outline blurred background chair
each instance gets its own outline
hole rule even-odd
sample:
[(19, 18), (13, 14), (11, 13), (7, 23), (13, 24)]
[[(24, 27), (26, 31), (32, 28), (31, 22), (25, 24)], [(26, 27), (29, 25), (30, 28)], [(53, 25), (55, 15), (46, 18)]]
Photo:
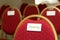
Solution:
[(48, 6), (44, 3), (42, 3), (38, 5), (39, 10), (41, 13), (43, 9), (47, 7)]
[(2, 19), (2, 29), (5, 33), (6, 34), (10, 35), (14, 35), (14, 33), (16, 29), (17, 26), (22, 19), (21, 17), (22, 17), (20, 12), (17, 8), (13, 8), (9, 7), (10, 8), (7, 8), (3, 14)]
[(48, 18), (53, 24), (58, 34), (60, 34), (60, 13), (58, 8), (54, 7), (48, 8), (49, 7), (45, 8), (41, 13), (41, 15), (42, 15)]
[[(30, 5), (27, 5), (23, 13), (23, 16), (24, 18), (30, 15), (39, 15), (40, 11), (39, 13), (39, 10), (37, 6), (33, 4), (28, 4)], [(31, 19), (36, 20), (38, 18), (33, 18)]]
[(20, 8), (21, 13), (23, 16), (23, 12), (25, 8), (28, 4), (29, 3), (23, 3)]

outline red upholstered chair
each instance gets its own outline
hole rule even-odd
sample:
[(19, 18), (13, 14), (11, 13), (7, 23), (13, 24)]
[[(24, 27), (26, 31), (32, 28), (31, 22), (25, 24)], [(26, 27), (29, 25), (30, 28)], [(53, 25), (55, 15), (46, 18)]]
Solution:
[(47, 7), (47, 5), (45, 4), (39, 4), (38, 7), (40, 11), (41, 13), (43, 9)]
[(5, 33), (10, 35), (14, 34), (15, 30), (17, 26), (21, 20), (21, 15), (20, 11), (16, 8), (12, 8), (10, 7), (6, 9), (2, 17), (2, 29)]
[(30, 15), (34, 15), (37, 14), (38, 15), (39, 14), (39, 10), (37, 6), (32, 4), (28, 4), (30, 5), (27, 5), (25, 9), (23, 14), (24, 18)]
[(8, 5), (3, 5), (0, 10), (0, 19), (2, 17), (3, 13), (4, 12), (6, 8), (11, 7)]
[[(32, 15), (25, 18), (25, 19), (20, 22), (22, 23), (19, 23), (19, 24), (14, 35), (14, 40), (57, 40), (57, 37), (56, 32), (52, 23), (46, 18), (40, 15)], [(28, 18), (32, 18), (33, 17), (38, 17), (43, 19), (37, 20), (32, 20)]]
[(58, 8), (54, 7), (51, 9), (51, 7), (49, 11), (49, 8), (45, 8), (41, 13), (41, 15), (42, 15), (48, 18), (53, 24), (58, 34), (60, 34), (60, 13)]
[(25, 8), (28, 4), (27, 3), (23, 3), (20, 8), (20, 10), (23, 16), (23, 12)]

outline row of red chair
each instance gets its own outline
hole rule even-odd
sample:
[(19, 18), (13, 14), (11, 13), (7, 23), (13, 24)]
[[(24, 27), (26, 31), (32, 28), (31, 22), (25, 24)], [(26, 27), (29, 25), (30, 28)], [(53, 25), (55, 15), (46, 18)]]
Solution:
[[(3, 13), (6, 8), (11, 7), (8, 5), (3, 5), (0, 9), (0, 17), (1, 17)], [(39, 4), (38, 6), (39, 12), (42, 12), (43, 9), (47, 7), (47, 5), (45, 4)], [(23, 13), (25, 9), (25, 8), (28, 4), (27, 3), (23, 3), (21, 6), (20, 10), (23, 16)], [(59, 4), (57, 5), (55, 6), (60, 9), (60, 4)]]
[[(7, 34), (13, 35), (16, 29), (17, 26), (21, 20), (22, 18), (21, 18), (21, 14), (20, 11), (18, 9), (9, 7), (3, 12), (3, 15), (2, 15), (2, 26), (1, 25), (2, 29)], [(46, 17), (54, 24), (54, 26), (55, 27), (58, 34), (60, 34), (60, 29), (59, 29), (60, 27), (59, 27), (59, 24), (60, 22), (59, 22), (59, 17), (60, 17), (60, 15), (59, 14), (60, 12), (59, 12), (59, 9), (55, 7), (53, 7), (53, 9), (52, 10), (49, 10), (49, 8), (48, 7), (43, 10), (41, 13), (41, 15), (42, 15)], [(39, 10), (38, 10), (38, 7), (34, 5), (28, 5), (28, 6), (26, 6), (25, 10), (24, 10), (24, 14), (23, 15), (25, 17), (29, 16), (29, 15), (40, 15)], [(48, 16), (46, 15), (47, 11), (55, 11), (56, 14), (55, 16)], [(30, 22), (29, 23), (31, 23), (32, 20), (29, 19)], [(23, 26), (22, 28), (25, 26), (23, 24), (21, 26)], [(27, 40), (30, 38), (28, 38), (26, 36)], [(38, 22), (39, 23), (39, 21), (36, 21), (36, 23)], [(18, 30), (21, 30), (20, 32), (23, 30), (19, 29)], [(51, 31), (49, 30), (48, 34)], [(35, 21), (33, 20), (33, 24)], [(30, 39), (34, 39), (35, 37)], [(23, 32), (26, 32), (26, 31), (23, 31)], [(38, 37), (38, 40), (40, 36)], [(44, 25), (45, 23), (43, 23)], [(21, 34), (21, 36), (23, 35)], [(54, 38), (53, 40), (55, 40)], [(24, 40), (24, 39), (21, 39)], [(46, 25), (48, 24), (48, 23)], [(22, 38), (24, 38), (22, 37)], [(9, 13), (10, 12), (10, 13)], [(44, 22), (44, 21), (43, 21)], [(27, 23), (26, 23), (27, 24)], [(48, 29), (47, 30), (48, 30)], [(17, 31), (18, 32), (18, 31)], [(20, 34), (20, 33), (19, 33)], [(30, 35), (30, 34), (29, 34)], [(39, 35), (40, 35), (40, 34)], [(30, 36), (29, 36), (30, 37)], [(43, 38), (43, 37), (42, 37)], [(50, 39), (50, 38), (49, 38)], [(16, 39), (17, 40), (17, 39)], [(36, 39), (37, 40), (37, 39)], [(44, 39), (43, 39), (44, 40)]]
[[(60, 34), (60, 27), (59, 27), (60, 25), (59, 25), (60, 24), (60, 21), (59, 21), (60, 20), (59, 17), (60, 17), (59, 13), (60, 14), (60, 11), (59, 8), (60, 8), (60, 5), (56, 5), (56, 7), (53, 7), (53, 6), (49, 8), (49, 7), (46, 6), (46, 4), (42, 4), (42, 5), (40, 5), (40, 9), (43, 9), (43, 10), (41, 10), (42, 12), (41, 12), (41, 15), (42, 15), (48, 18), (48, 19), (50, 19), (50, 21), (52, 21), (52, 23), (53, 23), (56, 29), (58, 34)], [(23, 13), (23, 15), (25, 17), (29, 16), (29, 15), (36, 14), (38, 12), (38, 15), (40, 11), (35, 11), (36, 9), (35, 8), (33, 9), (34, 6), (32, 6), (31, 5), (30, 6), (29, 5), (25, 7), (25, 9)], [(47, 11), (55, 11), (54, 15), (55, 14), (55, 16), (48, 16), (46, 15), (47, 14)], [(58, 7), (56, 8), (56, 7)], [(39, 10), (38, 8), (37, 8)], [(43, 8), (44, 7), (44, 8)], [(46, 8), (45, 8), (46, 7)], [(34, 10), (34, 11), (33, 10)]]
[[(3, 15), (2, 15), (2, 25), (1, 25), (1, 28), (6, 34), (13, 35), (18, 24), (18, 25), (22, 18), (20, 11), (17, 9), (16, 8), (7, 7), (7, 9), (4, 9), (5, 11), (3, 12)], [(38, 8), (35, 5), (31, 5), (31, 6), (29, 5), (29, 6), (28, 5), (26, 10), (25, 13), (27, 13), (27, 15), (24, 14), (26, 18), (26, 16), (32, 15), (32, 12), (34, 15), (35, 13), (37, 14), (40, 13), (38, 12)], [(14, 13), (11, 14), (11, 13), (7, 13), (13, 11)], [(30, 6), (30, 7), (29, 7)], [(33, 8), (33, 9), (32, 8)], [(32, 9), (32, 10), (31, 9)], [(27, 10), (28, 10), (28, 11)], [(31, 10), (31, 11), (30, 10)], [(34, 11), (33, 11), (34, 10)], [(30, 13), (29, 12), (30, 12)], [(29, 13), (29, 14), (28, 14)]]
[[(14, 30), (15, 30), (18, 24), (21, 20), (22, 18), (21, 14), (19, 10), (15, 8), (8, 7), (3, 13), (2, 18), (2, 28), (6, 33), (10, 34), (14, 34)], [(27, 7), (24, 13), (24, 17), (26, 17), (30, 15), (37, 14), (39, 13), (39, 12), (38, 8), (34, 5), (31, 5), (27, 6)], [(11, 13), (13, 14), (6, 14), (10, 11), (16, 11), (14, 13), (16, 14)], [(13, 30), (12, 28), (13, 26)], [(32, 9), (32, 10), (31, 11), (31, 9)], [(27, 10), (28, 10), (28, 11), (27, 12)], [(29, 13), (29, 14), (28, 15), (28, 13)], [(32, 13), (33, 13), (34, 14), (32, 14)], [(10, 17), (10, 15), (11, 15), (11, 16)], [(14, 25), (15, 25), (15, 26), (14, 27)], [(11, 30), (10, 31), (10, 29), (11, 29)]]

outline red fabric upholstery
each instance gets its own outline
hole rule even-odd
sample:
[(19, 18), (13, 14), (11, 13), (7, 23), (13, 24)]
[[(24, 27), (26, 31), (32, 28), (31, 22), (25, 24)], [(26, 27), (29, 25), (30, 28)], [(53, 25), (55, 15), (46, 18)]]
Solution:
[(8, 5), (3, 5), (0, 10), (0, 18), (2, 16), (4, 11), (6, 11), (4, 10), (10, 6)]
[(47, 5), (45, 4), (39, 4), (38, 7), (40, 12), (42, 12), (43, 9), (47, 7)]
[(21, 6), (20, 10), (23, 16), (23, 12), (25, 8), (28, 4), (27, 3), (23, 3)]
[(56, 11), (54, 12), (57, 12), (55, 14), (57, 15), (53, 16), (48, 16), (46, 15), (47, 11), (49, 11), (49, 10), (48, 8), (46, 10), (42, 12), (42, 15), (48, 18), (49, 20), (50, 18), (50, 20), (54, 25), (58, 34), (60, 34), (60, 12), (55, 8), (52, 10), (51, 9), (50, 11)]
[[(49, 23), (43, 19), (37, 21), (35, 20), (36, 21), (28, 19), (26, 20), (22, 23), (21, 24), (17, 30), (16, 31), (15, 37), (14, 40), (55, 40), (54, 35), (54, 34)], [(40, 24), (38, 23), (42, 24), (42, 27), (41, 32), (34, 32), (30, 31), (32, 32), (28, 31), (27, 30), (27, 24), (30, 23), (36, 23)]]
[[(33, 5), (29, 5), (25, 8), (24, 13), (24, 15), (23, 13), (24, 18), (30, 15), (36, 15), (37, 14), (38, 16), (39, 11), (37, 7)], [(36, 20), (38, 18), (32, 18), (30, 19)]]
[[(6, 10), (3, 15), (2, 18), (2, 28), (5, 33), (10, 34), (14, 34), (15, 30), (17, 26), (21, 20), (21, 15), (20, 17), (21, 12), (20, 14), (18, 10), (14, 8), (14, 9), (9, 8), (7, 9)], [(15, 11), (15, 15), (11, 16), (8, 16), (7, 13), (9, 11), (13, 11), (14, 10)]]
[(24, 13), (24, 17), (26, 17), (30, 15), (37, 14), (38, 14), (38, 9), (34, 6), (32, 6), (28, 5), (24, 11), (26, 11)]
[(55, 6), (59, 9), (60, 9), (60, 5)]

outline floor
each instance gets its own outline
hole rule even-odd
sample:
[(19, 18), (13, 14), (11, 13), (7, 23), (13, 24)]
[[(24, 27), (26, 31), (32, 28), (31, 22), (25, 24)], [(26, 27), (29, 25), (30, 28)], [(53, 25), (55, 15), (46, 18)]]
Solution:
[[(2, 37), (4, 40), (6, 38), (10, 40), (13, 40), (13, 35), (8, 35), (4, 33), (4, 32), (0, 30), (0, 39)], [(6, 35), (7, 35), (7, 36), (6, 37)]]
[(58, 35), (58, 40), (60, 40), (60, 35)]

